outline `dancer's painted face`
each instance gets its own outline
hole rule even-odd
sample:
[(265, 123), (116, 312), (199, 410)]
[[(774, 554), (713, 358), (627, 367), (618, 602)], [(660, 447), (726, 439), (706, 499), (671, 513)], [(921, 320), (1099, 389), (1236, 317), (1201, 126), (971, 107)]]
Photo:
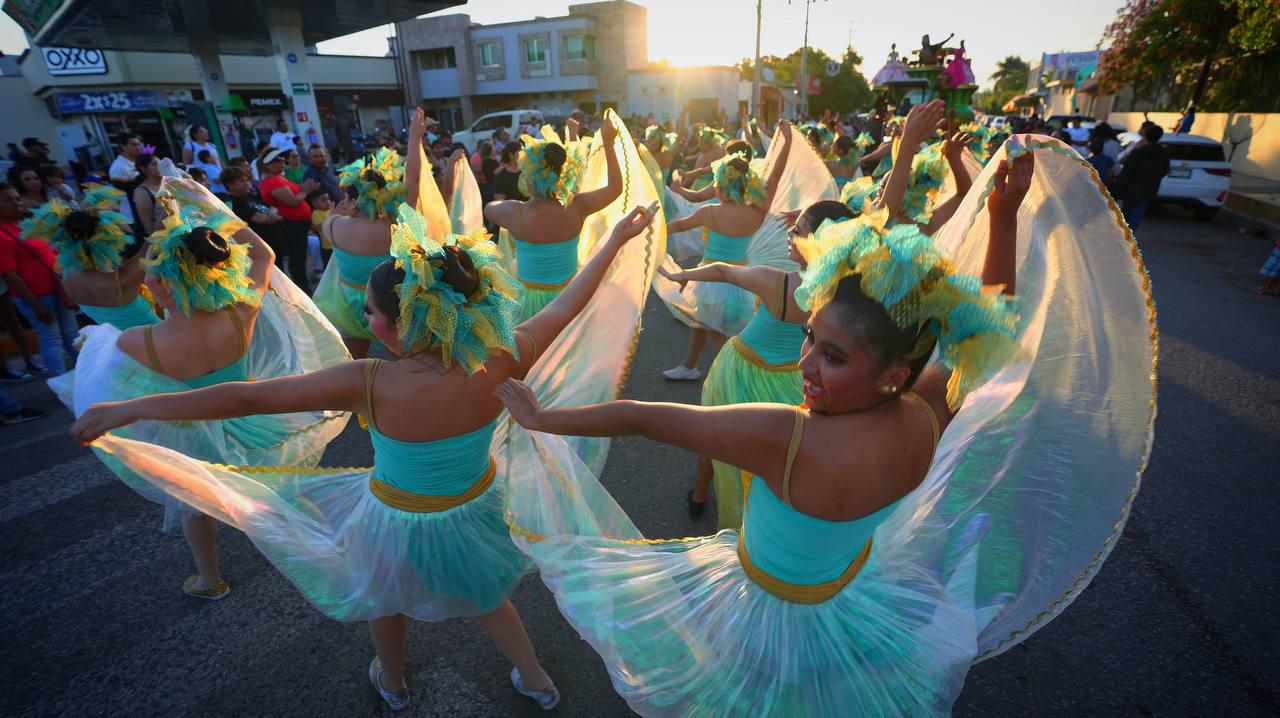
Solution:
[(888, 367), (883, 366), (877, 353), (864, 346), (851, 329), (843, 308), (831, 303), (811, 315), (806, 328), (806, 336), (799, 365), (802, 373), (805, 406), (816, 413), (841, 414), (870, 408), (887, 398), (881, 387), (890, 385), (901, 387), (910, 370), (903, 362), (894, 362)]

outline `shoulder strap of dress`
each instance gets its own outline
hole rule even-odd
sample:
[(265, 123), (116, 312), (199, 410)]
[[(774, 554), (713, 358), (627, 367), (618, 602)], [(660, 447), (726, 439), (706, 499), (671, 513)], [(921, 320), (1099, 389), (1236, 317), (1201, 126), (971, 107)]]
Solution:
[(235, 306), (230, 306), (225, 308), (229, 317), (236, 329), (240, 345), (240, 350), (237, 359), (247, 353), (249, 341), (246, 332), (243, 320), (239, 315)]
[(366, 416), (369, 426), (376, 430), (376, 422), (374, 414), (373, 399), (373, 389), (375, 376), (382, 359), (373, 359), (366, 362), (364, 371), (365, 383), (364, 387), (365, 407)]
[(117, 290), (117, 306), (123, 305), (123, 290), (119, 274), (119, 270), (117, 268), (113, 273)]
[(152, 325), (149, 325), (144, 328), (144, 338), (146, 351), (149, 359), (155, 371), (162, 374), (165, 373), (158, 355), (153, 338)]
[(931, 404), (925, 399), (914, 392), (908, 392), (907, 395), (912, 398), (914, 402), (922, 406), (930, 422), (932, 433), (932, 445), (935, 449), (940, 439), (940, 425), (936, 414)]
[(785, 504), (790, 506), (791, 502), (789, 494), (789, 487), (793, 463), (798, 453), (802, 438), (804, 425), (804, 413), (800, 407), (794, 407), (794, 416), (793, 427), (787, 454), (782, 487), (782, 497)]

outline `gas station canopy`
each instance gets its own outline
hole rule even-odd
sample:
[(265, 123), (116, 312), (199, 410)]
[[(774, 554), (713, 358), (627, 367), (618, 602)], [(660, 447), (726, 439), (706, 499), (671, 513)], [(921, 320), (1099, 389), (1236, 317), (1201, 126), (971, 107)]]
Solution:
[(302, 39), (307, 45), (462, 4), (455, 0), (329, 0), (320, 3), (295, 0), (173, 0), (146, 2), (127, 0), (6, 0), (3, 9), (29, 33), (36, 46), (89, 47), (101, 49), (191, 53), (191, 35), (216, 37), (220, 53), (266, 56), (274, 53), (269, 29), (277, 13), (289, 15), (301, 26)]

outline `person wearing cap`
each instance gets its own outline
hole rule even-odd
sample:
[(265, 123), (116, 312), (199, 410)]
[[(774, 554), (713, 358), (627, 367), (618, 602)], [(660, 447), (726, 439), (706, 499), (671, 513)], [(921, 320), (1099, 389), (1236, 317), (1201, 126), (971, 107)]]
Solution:
[(294, 141), (295, 135), (289, 131), (288, 124), (283, 118), (277, 121), (277, 130), (271, 135), (270, 142), (271, 146), (278, 149), (289, 150), (296, 149)]
[(313, 179), (304, 179), (300, 186), (284, 176), (286, 154), (294, 150), (290, 149), (272, 149), (260, 160), (263, 169), (260, 191), (262, 198), (267, 205), (276, 209), (283, 219), (278, 225), (281, 245), (276, 251), (278, 265), (282, 256), (288, 256), (288, 273), (298, 287), (307, 292), (311, 291), (307, 270), (308, 235), (311, 225), (311, 209), (306, 199), (307, 195), (321, 186)]

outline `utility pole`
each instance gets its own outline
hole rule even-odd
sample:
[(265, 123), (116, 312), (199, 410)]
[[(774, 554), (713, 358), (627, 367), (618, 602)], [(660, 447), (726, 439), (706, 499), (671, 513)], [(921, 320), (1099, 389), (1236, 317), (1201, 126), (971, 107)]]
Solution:
[(760, 64), (760, 52), (761, 34), (762, 0), (757, 0), (757, 23), (754, 66), (751, 107), (751, 116), (759, 116), (759, 107), (761, 87), (762, 70)]
[(800, 72), (800, 85), (799, 90), (801, 94), (800, 120), (802, 121), (808, 117), (808, 85), (807, 68), (808, 44), (809, 14), (809, 5), (816, 0), (804, 0), (806, 6), (804, 28), (804, 41), (802, 53)]

